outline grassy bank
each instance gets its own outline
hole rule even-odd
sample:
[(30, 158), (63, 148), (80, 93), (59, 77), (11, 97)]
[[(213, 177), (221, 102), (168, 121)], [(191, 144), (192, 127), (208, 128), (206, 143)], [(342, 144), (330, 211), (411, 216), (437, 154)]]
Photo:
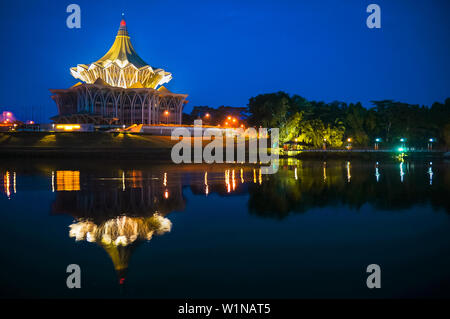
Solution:
[(114, 158), (125, 159), (127, 158), (146, 159), (150, 158), (165, 161), (170, 159), (170, 151), (172, 147), (176, 142), (171, 140), (169, 136), (157, 136), (138, 134), (109, 133), (99, 132), (68, 133), (64, 132), (60, 133), (38, 132), (16, 132), (12, 133), (0, 133), (0, 157), (68, 157), (87, 158), (91, 157), (100, 158)]
[(171, 141), (170, 136), (156, 136), (133, 133), (129, 133), (125, 134), (121, 133), (91, 132), (74, 133), (66, 132), (53, 133), (47, 132), (15, 132), (11, 133), (0, 133), (0, 147), (5, 148), (61, 148), (97, 149), (102, 148), (115, 149), (126, 148), (130, 149), (141, 148), (164, 149), (169, 149), (177, 142)]
[[(101, 158), (124, 159), (141, 159), (165, 162), (170, 161), (171, 148), (178, 142), (171, 140), (170, 136), (159, 136), (135, 133), (125, 133), (88, 132), (78, 133), (62, 132), (58, 133), (44, 132), (9, 132), (0, 134), (0, 157), (55, 158)], [(344, 150), (308, 150), (294, 156), (300, 159), (314, 158), (321, 159), (333, 158), (340, 159), (350, 159), (354, 158), (369, 159), (379, 159), (392, 158), (400, 154), (393, 152), (375, 152), (354, 150), (350, 151)], [(413, 152), (407, 154), (409, 158), (431, 158), (442, 157), (443, 152)], [(204, 146), (210, 141), (203, 141)]]

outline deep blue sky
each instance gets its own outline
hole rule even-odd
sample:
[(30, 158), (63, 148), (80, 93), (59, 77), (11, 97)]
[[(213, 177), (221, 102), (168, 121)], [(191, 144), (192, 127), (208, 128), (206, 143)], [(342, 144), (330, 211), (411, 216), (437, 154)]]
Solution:
[[(0, 2), (1, 40), (0, 111), (8, 109), (13, 111), (32, 107), (43, 108), (46, 116), (54, 115), (57, 109), (50, 97), (49, 88), (66, 88), (78, 82), (69, 74), (69, 68), (82, 63), (90, 63), (103, 56), (112, 44), (120, 23), (121, 13), (125, 12), (129, 32), (135, 49), (146, 62), (153, 66), (161, 67), (173, 74), (173, 80), (166, 86), (172, 91), (189, 94), (187, 112), (195, 105), (207, 105), (215, 107), (222, 105), (245, 106), (251, 96), (280, 90), (301, 95), (311, 100), (361, 102), (368, 108), (370, 100), (393, 99), (411, 103), (430, 105), (433, 101), (441, 101), (450, 96), (450, 1), (424, 0), (370, 0), (337, 0), (209, 1), (141, 0), (101, 1), (73, 0), (67, 1), (9, 0)], [(66, 24), (66, 6), (71, 3), (80, 4), (82, 12), (82, 29), (67, 29)], [(381, 6), (382, 29), (368, 29), (365, 22), (368, 15), (366, 8), (371, 2)]]

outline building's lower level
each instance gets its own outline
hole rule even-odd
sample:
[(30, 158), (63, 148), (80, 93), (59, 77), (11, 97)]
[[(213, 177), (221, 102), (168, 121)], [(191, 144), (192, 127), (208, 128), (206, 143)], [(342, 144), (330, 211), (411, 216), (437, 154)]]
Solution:
[(138, 124), (181, 124), (182, 120), (182, 113), (184, 104), (187, 103), (185, 94), (176, 94), (171, 92), (162, 86), (157, 90), (150, 88), (137, 87), (133, 88), (127, 88), (113, 87), (108, 85), (102, 81), (99, 80), (92, 84), (80, 83), (68, 89), (55, 89), (49, 90), (53, 93), (52, 98), (58, 106), (58, 115), (52, 118), (55, 123), (74, 123), (85, 124), (89, 123), (98, 124), (121, 124), (125, 125)]

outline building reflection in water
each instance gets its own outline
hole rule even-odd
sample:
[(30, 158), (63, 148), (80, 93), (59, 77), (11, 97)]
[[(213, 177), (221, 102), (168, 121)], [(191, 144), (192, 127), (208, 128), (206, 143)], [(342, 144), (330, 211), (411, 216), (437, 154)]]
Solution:
[[(120, 171), (116, 177), (100, 177), (78, 171), (60, 170), (52, 173), (52, 189), (55, 193), (55, 200), (52, 206), (52, 214), (66, 214), (72, 216), (75, 220), (70, 226), (69, 236), (78, 241), (85, 241), (98, 244), (109, 254), (118, 275), (120, 284), (124, 282), (132, 252), (140, 243), (151, 240), (154, 235), (163, 235), (171, 230), (172, 224), (167, 215), (174, 211), (184, 210), (185, 202), (182, 191), (183, 184), (182, 180), (183, 174), (176, 173), (171, 175), (167, 172), (134, 170), (128, 171)], [(222, 176), (218, 170), (209, 172), (196, 172), (189, 183), (194, 193), (198, 193), (197, 188), (201, 185), (205, 189), (201, 192), (207, 195), (212, 191), (219, 194), (247, 192), (247, 188), (238, 189), (239, 180), (244, 186), (246, 173), (243, 168), (238, 168), (240, 172), (240, 181), (236, 175), (237, 169), (227, 169), (222, 171)], [(259, 169), (258, 185), (262, 185), (263, 179)], [(198, 173), (204, 178), (197, 182)], [(222, 191), (225, 183), (225, 192)]]
[(172, 225), (169, 219), (156, 213), (149, 217), (130, 217), (123, 215), (105, 221), (98, 225), (94, 222), (90, 220), (79, 219), (79, 220), (70, 225), (70, 229), (69, 236), (78, 241), (84, 240), (92, 243), (96, 243), (105, 249), (112, 261), (119, 278), (119, 283), (123, 285), (128, 267), (130, 257), (133, 250), (137, 244), (143, 241), (148, 241), (152, 238), (154, 234), (161, 235), (171, 230)]
[(118, 173), (119, 178), (108, 178), (92, 176), (88, 173), (84, 174), (77, 171), (56, 171), (56, 196), (52, 208), (52, 214), (68, 214), (76, 220), (70, 226), (69, 236), (78, 241), (85, 241), (98, 244), (107, 252), (113, 263), (121, 284), (125, 282), (125, 276), (132, 252), (140, 243), (151, 240), (154, 235), (161, 235), (170, 231), (172, 226), (171, 222), (166, 216), (174, 211), (180, 211), (184, 209), (185, 202), (182, 195), (182, 186), (180, 177), (175, 177), (170, 180), (168, 174), (164, 173), (163, 178), (158, 177), (158, 173), (146, 172), (139, 170), (131, 170)]

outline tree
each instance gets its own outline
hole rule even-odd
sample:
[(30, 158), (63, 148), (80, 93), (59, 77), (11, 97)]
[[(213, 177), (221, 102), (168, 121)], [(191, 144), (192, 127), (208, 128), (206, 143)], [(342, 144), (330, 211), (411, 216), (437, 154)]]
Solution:
[(285, 143), (286, 142), (291, 141), (296, 138), (297, 138), (300, 132), (303, 113), (301, 112), (296, 112), (294, 115), (289, 118), (286, 122), (281, 124), (280, 128), (279, 137), (281, 143)]
[(250, 125), (268, 128), (280, 127), (287, 120), (291, 107), (291, 103), (289, 95), (283, 92), (278, 92), (276, 93), (265, 94), (250, 98), (248, 106), (248, 111), (249, 115), (248, 122)]
[(347, 132), (347, 136), (351, 137), (356, 145), (363, 146), (367, 146), (368, 142), (369, 142), (369, 138), (365, 130), (364, 125), (366, 121), (368, 111), (359, 103), (353, 104), (351, 103), (347, 109), (346, 114), (345, 121), (345, 125)]

